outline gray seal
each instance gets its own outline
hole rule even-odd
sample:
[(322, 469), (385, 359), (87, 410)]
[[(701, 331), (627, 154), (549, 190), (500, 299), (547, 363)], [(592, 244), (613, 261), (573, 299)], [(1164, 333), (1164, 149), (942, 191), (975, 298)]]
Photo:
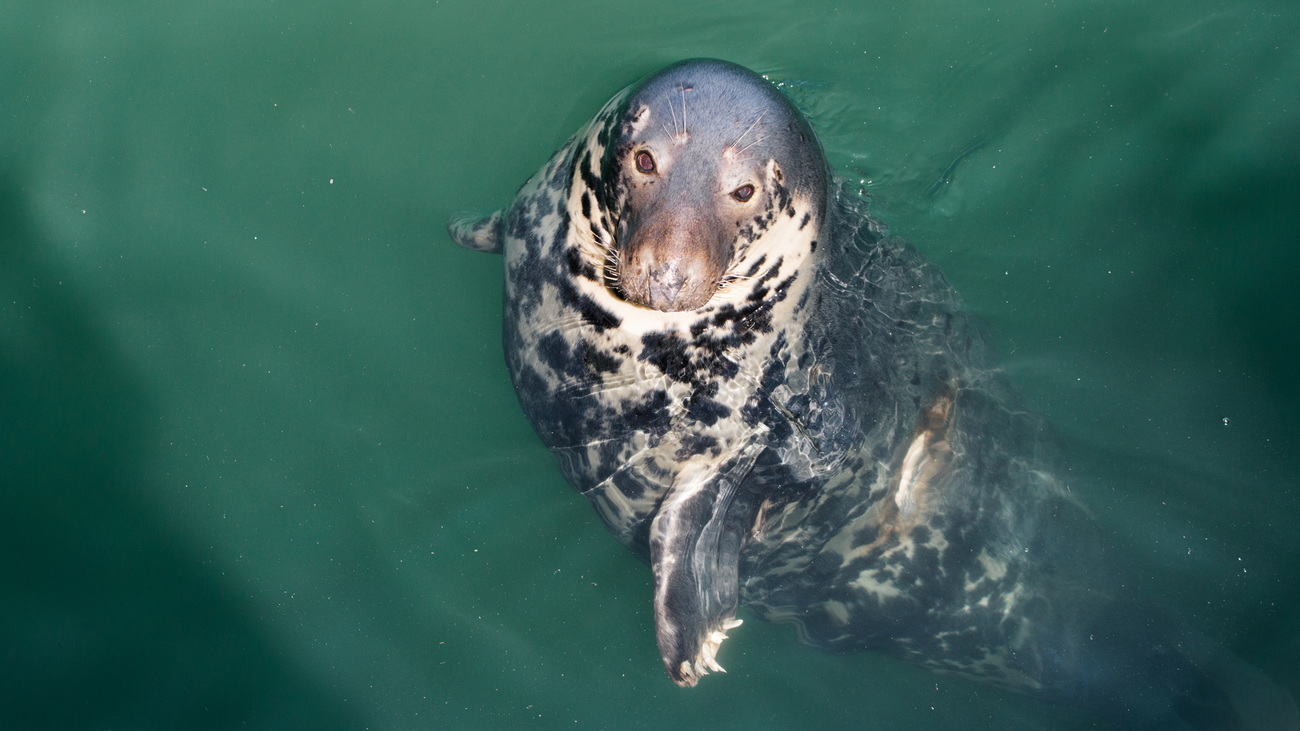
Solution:
[(1242, 723), (1296, 719), (1294, 702), (1228, 653), (1122, 591), (1087, 512), (1070, 496), (1048, 425), (1020, 406), (943, 276), (868, 216), (864, 204), (833, 181), (818, 139), (802, 114), (772, 85), (746, 68), (718, 60), (690, 60), (665, 68), (618, 94), (523, 186), (510, 206), (485, 218), (459, 217), (448, 224), (454, 241), (467, 248), (505, 254), (503, 351), (522, 408), (569, 482), (592, 503), (608, 530), (653, 568), (656, 639), (669, 677), (686, 687), (720, 665), (716, 657), (741, 605), (758, 618), (792, 624), (803, 641), (827, 650), (881, 650), (940, 672), (960, 673), (1062, 702), (1085, 705), (1125, 725), (1201, 717)]

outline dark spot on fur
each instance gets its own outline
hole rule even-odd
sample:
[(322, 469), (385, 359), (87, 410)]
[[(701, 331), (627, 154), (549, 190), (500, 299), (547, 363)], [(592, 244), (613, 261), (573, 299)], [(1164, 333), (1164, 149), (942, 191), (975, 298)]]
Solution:
[(584, 153), (579, 166), (579, 173), (584, 184), (593, 191), (599, 192), (602, 188), (602, 181), (596, 174), (595, 170), (592, 164), (590, 151), (589, 150)]
[(780, 210), (792, 209), (792, 195), (785, 185), (777, 184), (774, 191), (777, 203), (775, 207)]
[(690, 361), (687, 354), (686, 341), (673, 334), (658, 332), (644, 334), (642, 340), (643, 348), (640, 358), (653, 365), (670, 378), (680, 381), (689, 381), (689, 371)]
[(686, 401), (687, 414), (704, 425), (711, 426), (721, 419), (728, 417), (732, 410), (714, 399), (706, 397), (692, 397)]
[(593, 281), (597, 280), (596, 272), (593, 266), (586, 262), (582, 257), (580, 252), (577, 247), (571, 247), (566, 250), (565, 255), (567, 260), (569, 273), (573, 276), (580, 277)]
[(539, 338), (537, 342), (536, 351), (541, 361), (553, 371), (559, 373), (566, 373), (572, 366), (574, 361), (571, 349), (561, 333), (557, 331), (552, 331)]
[(587, 368), (588, 372), (594, 375), (618, 372), (622, 360), (598, 348), (585, 339), (579, 342), (578, 348), (581, 361)]
[(754, 283), (754, 287), (747, 299), (752, 302), (761, 300), (765, 298), (770, 290), (764, 285), (779, 273), (784, 258), (778, 258), (776, 262), (757, 280)]
[(693, 455), (708, 453), (718, 454), (718, 440), (712, 436), (700, 434), (696, 432), (686, 432), (681, 439), (681, 446), (677, 454), (677, 459), (685, 459)]
[(779, 257), (776, 261), (762, 276), (758, 281), (757, 284), (762, 284), (775, 277), (779, 272), (783, 261), (783, 257)]
[(667, 409), (669, 401), (667, 392), (662, 389), (656, 389), (646, 394), (640, 401), (633, 405), (630, 411), (636, 422), (651, 424), (668, 419)]
[(572, 168), (572, 153), (557, 161), (551, 173), (548, 181), (551, 188), (556, 189), (562, 189), (566, 188), (571, 178), (569, 174)]
[(617, 328), (621, 325), (621, 321), (617, 316), (601, 307), (594, 301), (585, 295), (575, 293), (575, 303), (584, 321), (596, 328), (597, 332), (603, 332), (604, 330)]

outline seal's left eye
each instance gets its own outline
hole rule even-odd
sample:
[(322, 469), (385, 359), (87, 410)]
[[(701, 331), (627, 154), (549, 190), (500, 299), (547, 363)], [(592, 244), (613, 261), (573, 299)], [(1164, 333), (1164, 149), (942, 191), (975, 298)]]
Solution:
[(733, 198), (740, 202), (746, 202), (751, 199), (754, 194), (755, 190), (754, 186), (747, 184), (738, 188), (734, 191), (732, 193)]
[(638, 170), (643, 173), (648, 174), (654, 173), (656, 169), (654, 157), (648, 152), (643, 150), (638, 152), (635, 157), (635, 163)]

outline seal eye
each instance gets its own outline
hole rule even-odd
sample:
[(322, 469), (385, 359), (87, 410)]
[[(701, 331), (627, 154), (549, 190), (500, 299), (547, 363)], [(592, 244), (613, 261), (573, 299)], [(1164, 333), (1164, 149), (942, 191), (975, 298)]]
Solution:
[(654, 157), (648, 152), (643, 150), (637, 153), (635, 157), (635, 164), (639, 172), (646, 174), (653, 174), (656, 169)]
[(734, 199), (742, 203), (750, 200), (754, 194), (755, 190), (753, 185), (746, 184), (738, 188), (731, 194)]

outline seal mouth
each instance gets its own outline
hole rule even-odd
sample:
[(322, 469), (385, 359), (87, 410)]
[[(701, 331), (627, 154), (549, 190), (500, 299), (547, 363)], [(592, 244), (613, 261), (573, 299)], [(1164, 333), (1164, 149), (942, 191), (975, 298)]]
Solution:
[(676, 312), (697, 310), (707, 304), (720, 287), (721, 278), (708, 271), (701, 272), (699, 267), (692, 267), (689, 262), (672, 259), (657, 265), (643, 260), (624, 261), (620, 256), (606, 274), (607, 281), (618, 296), (630, 303), (663, 312)]

